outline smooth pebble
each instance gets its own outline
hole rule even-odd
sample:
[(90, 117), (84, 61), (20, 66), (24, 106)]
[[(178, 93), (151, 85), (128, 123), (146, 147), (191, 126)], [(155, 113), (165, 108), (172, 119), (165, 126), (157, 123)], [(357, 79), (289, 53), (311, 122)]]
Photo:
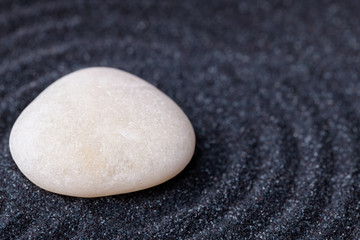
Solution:
[(181, 109), (166, 95), (149, 83), (131, 74), (117, 69), (102, 67), (94, 67), (80, 70), (67, 75), (56, 81), (43, 91), (32, 103), (28, 105), (15, 122), (10, 135), (10, 149), (14, 160), (21, 172), (31, 181), (45, 190), (65, 195), (81, 197), (97, 197), (132, 192), (151, 187), (167, 181), (182, 171), (192, 158), (195, 146), (195, 135), (192, 125)]

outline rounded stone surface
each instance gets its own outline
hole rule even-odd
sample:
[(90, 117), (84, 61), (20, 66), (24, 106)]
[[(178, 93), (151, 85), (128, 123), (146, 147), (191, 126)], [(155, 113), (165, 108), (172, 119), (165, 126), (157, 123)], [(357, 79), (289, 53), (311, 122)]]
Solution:
[(38, 186), (49, 191), (61, 194), (80, 197), (98, 197), (136, 191), (154, 186), (164, 182), (181, 172), (192, 158), (195, 146), (195, 135), (192, 125), (184, 113), (172, 100), (159, 90), (145, 81), (131, 74), (117, 69), (101, 67), (94, 67), (80, 70), (67, 75), (56, 81), (41, 93), (20, 115), (13, 126), (10, 136), (10, 148), (14, 161), (25, 176)]

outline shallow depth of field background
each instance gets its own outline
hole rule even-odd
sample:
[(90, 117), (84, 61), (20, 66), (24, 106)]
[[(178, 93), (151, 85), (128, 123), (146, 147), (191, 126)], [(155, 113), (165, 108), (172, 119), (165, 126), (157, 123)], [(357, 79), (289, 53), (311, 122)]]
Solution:
[[(360, 239), (360, 233), (360, 18), (360, 2), (323, 0), (319, 1), (192, 1), (188, 0), (178, 1), (84, 1), (24, 1), (2, 0), (0, 6), (0, 239), (265, 239)], [(157, 187), (134, 193), (94, 199), (71, 198), (50, 193), (40, 189), (26, 179), (17, 168), (9, 153), (8, 139), (11, 128), (18, 115), (43, 89), (60, 77), (75, 70), (90, 66), (107, 66), (123, 69), (149, 81), (171, 97), (184, 111), (193, 123), (197, 137), (196, 153), (188, 167), (177, 177)]]

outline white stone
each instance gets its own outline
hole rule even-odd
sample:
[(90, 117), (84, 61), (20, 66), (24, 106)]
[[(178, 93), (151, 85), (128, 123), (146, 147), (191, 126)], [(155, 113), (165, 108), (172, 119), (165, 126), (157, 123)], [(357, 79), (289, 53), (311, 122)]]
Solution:
[(13, 126), (10, 137), (10, 148), (14, 161), (25, 176), (38, 186), (49, 191), (61, 194), (80, 197), (98, 197), (136, 191), (154, 186), (164, 182), (181, 172), (192, 158), (195, 145), (195, 135), (192, 125), (184, 113), (172, 100), (159, 90), (145, 81), (129, 73), (116, 69), (101, 67), (95, 67), (76, 71), (58, 80), (42, 92), (21, 114)]

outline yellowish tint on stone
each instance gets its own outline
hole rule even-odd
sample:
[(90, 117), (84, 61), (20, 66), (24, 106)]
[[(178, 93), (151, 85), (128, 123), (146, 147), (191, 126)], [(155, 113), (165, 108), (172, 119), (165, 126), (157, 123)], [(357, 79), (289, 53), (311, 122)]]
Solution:
[(19, 168), (28, 179), (40, 187), (49, 191), (61, 194), (80, 197), (97, 197), (132, 192), (151, 187), (164, 182), (181, 172), (192, 158), (195, 146), (195, 135), (192, 125), (184, 113), (172, 100), (159, 90), (145, 81), (131, 74), (117, 69), (101, 67), (94, 67), (77, 71), (67, 75), (55, 82), (42, 92), (21, 114), (14, 124), (10, 137), (10, 149), (14, 160)]

